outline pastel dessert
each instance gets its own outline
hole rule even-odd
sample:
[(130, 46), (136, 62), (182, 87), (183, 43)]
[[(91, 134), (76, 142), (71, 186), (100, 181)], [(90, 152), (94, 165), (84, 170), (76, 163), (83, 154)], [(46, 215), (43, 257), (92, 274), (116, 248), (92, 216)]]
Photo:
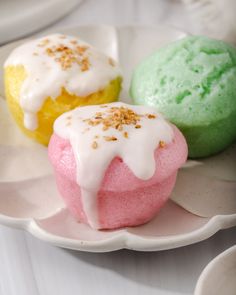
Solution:
[(130, 89), (130, 93), (135, 104), (142, 104), (156, 107), (161, 112), (173, 123), (180, 129), (186, 138), (189, 149), (189, 157), (194, 158), (204, 157), (212, 155), (221, 151), (231, 144), (236, 138), (236, 48), (224, 42), (200, 36), (190, 36), (168, 45), (155, 52), (140, 63), (134, 71)]
[(54, 168), (58, 188), (67, 206), (75, 218), (80, 222), (89, 224), (93, 229), (111, 229), (142, 224), (150, 220), (166, 202), (174, 186), (178, 168), (185, 162), (187, 155), (187, 147), (185, 139), (179, 130), (173, 125), (169, 123), (153, 107), (133, 106), (122, 103), (107, 104), (77, 108), (60, 116), (54, 123), (54, 133), (51, 138), (48, 151), (50, 160)]
[(112, 102), (117, 100), (121, 87), (121, 72), (117, 63), (111, 58), (102, 53), (90, 45), (76, 37), (59, 34), (55, 34), (28, 42), (14, 49), (6, 61), (4, 67), (5, 92), (9, 108), (15, 120), (23, 132), (30, 137), (43, 144), (47, 145), (53, 130), (53, 123), (56, 118), (63, 113), (80, 106)]

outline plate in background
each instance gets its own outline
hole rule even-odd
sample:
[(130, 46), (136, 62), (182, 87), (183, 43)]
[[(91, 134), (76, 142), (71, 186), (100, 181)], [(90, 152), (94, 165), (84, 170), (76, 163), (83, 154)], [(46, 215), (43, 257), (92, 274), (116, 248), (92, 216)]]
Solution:
[(43, 28), (51, 24), (67, 14), (78, 4), (83, 0), (41, 0), (37, 1), (33, 0), (6, 0), (4, 1), (0, 1), (0, 17), (1, 21), (0, 32), (0, 44), (3, 44), (13, 40), (27, 35)]
[(197, 283), (195, 290), (194, 295), (235, 295), (236, 293), (236, 244), (222, 253), (212, 260), (206, 267), (201, 274)]

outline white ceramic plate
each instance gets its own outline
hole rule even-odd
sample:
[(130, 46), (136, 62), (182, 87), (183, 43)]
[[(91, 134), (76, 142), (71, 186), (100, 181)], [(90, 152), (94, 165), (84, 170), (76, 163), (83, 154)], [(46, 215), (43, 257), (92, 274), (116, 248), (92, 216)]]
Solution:
[[(126, 248), (147, 251), (169, 249), (194, 243), (206, 239), (219, 230), (236, 225), (236, 210), (235, 193), (236, 170), (235, 147), (232, 147), (227, 151), (218, 156), (206, 160), (200, 163), (192, 161), (188, 163), (189, 168), (185, 168), (181, 171), (173, 197), (175, 203), (170, 200), (157, 216), (149, 223), (138, 227), (109, 231), (97, 231), (90, 229), (87, 225), (76, 223), (65, 208), (57, 192), (52, 174), (51, 168), (48, 162), (46, 148), (32, 142), (19, 132), (7, 111), (4, 99), (0, 99), (0, 222), (7, 225), (25, 229), (37, 237), (58, 246), (85, 251), (102, 252)], [(185, 33), (171, 28), (159, 26), (155, 27), (127, 27), (118, 28), (107, 26), (87, 26), (60, 30), (60, 32), (77, 35), (96, 46), (114, 58), (119, 60), (124, 72), (124, 85), (121, 97), (129, 103), (128, 91), (132, 69), (142, 58), (161, 46), (185, 36)], [(0, 48), (0, 63), (1, 67), (9, 52), (20, 43), (16, 42)], [(2, 81), (0, 81), (0, 95), (4, 94)], [(206, 217), (201, 217), (189, 212), (193, 212)], [(3, 75), (0, 70), (0, 79)], [(217, 189), (220, 185), (222, 190)], [(192, 181), (191, 186), (187, 184)]]
[(2, 44), (21, 37), (41, 29), (54, 22), (68, 13), (79, 3), (83, 0), (42, 0), (38, 1), (32, 0), (0, 0), (0, 17), (1, 21), (0, 32), (0, 44)]
[(201, 274), (197, 283), (195, 290), (194, 295), (235, 295), (236, 293), (236, 245), (235, 245), (219, 255), (208, 264)]

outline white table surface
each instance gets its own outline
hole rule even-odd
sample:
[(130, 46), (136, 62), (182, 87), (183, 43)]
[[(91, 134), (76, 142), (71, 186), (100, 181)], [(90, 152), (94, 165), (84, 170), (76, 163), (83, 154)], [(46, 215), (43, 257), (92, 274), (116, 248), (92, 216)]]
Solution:
[[(22, 231), (0, 226), (0, 295), (36, 295), (101, 294), (105, 295), (128, 294), (154, 294), (158, 295), (177, 294), (192, 294), (198, 277), (203, 269), (210, 260), (223, 251), (236, 243), (236, 227), (219, 232), (209, 239), (200, 243), (177, 249), (159, 252), (145, 253), (125, 250), (109, 253), (100, 254), (77, 252), (53, 247), (41, 241)], [(136, 24), (154, 24), (160, 22), (174, 25), (179, 28), (191, 30), (190, 22), (184, 8), (175, 0), (85, 0), (69, 15), (49, 28), (57, 28), (82, 24), (111, 24), (115, 25)]]

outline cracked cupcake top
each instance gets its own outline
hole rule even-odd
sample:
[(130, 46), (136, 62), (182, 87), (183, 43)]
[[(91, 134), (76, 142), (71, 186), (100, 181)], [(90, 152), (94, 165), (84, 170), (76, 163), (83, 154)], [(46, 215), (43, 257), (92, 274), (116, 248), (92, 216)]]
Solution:
[(216, 40), (201, 36), (190, 36), (170, 44), (158, 50), (140, 63), (135, 70), (132, 79), (130, 91), (132, 97), (135, 103), (140, 104), (144, 104), (157, 107), (160, 111), (166, 115), (168, 119), (178, 126), (185, 127), (191, 125), (198, 126), (204, 124), (208, 124), (214, 121), (222, 119), (230, 115), (236, 108), (236, 102), (235, 98), (236, 88), (236, 48), (222, 41)]

